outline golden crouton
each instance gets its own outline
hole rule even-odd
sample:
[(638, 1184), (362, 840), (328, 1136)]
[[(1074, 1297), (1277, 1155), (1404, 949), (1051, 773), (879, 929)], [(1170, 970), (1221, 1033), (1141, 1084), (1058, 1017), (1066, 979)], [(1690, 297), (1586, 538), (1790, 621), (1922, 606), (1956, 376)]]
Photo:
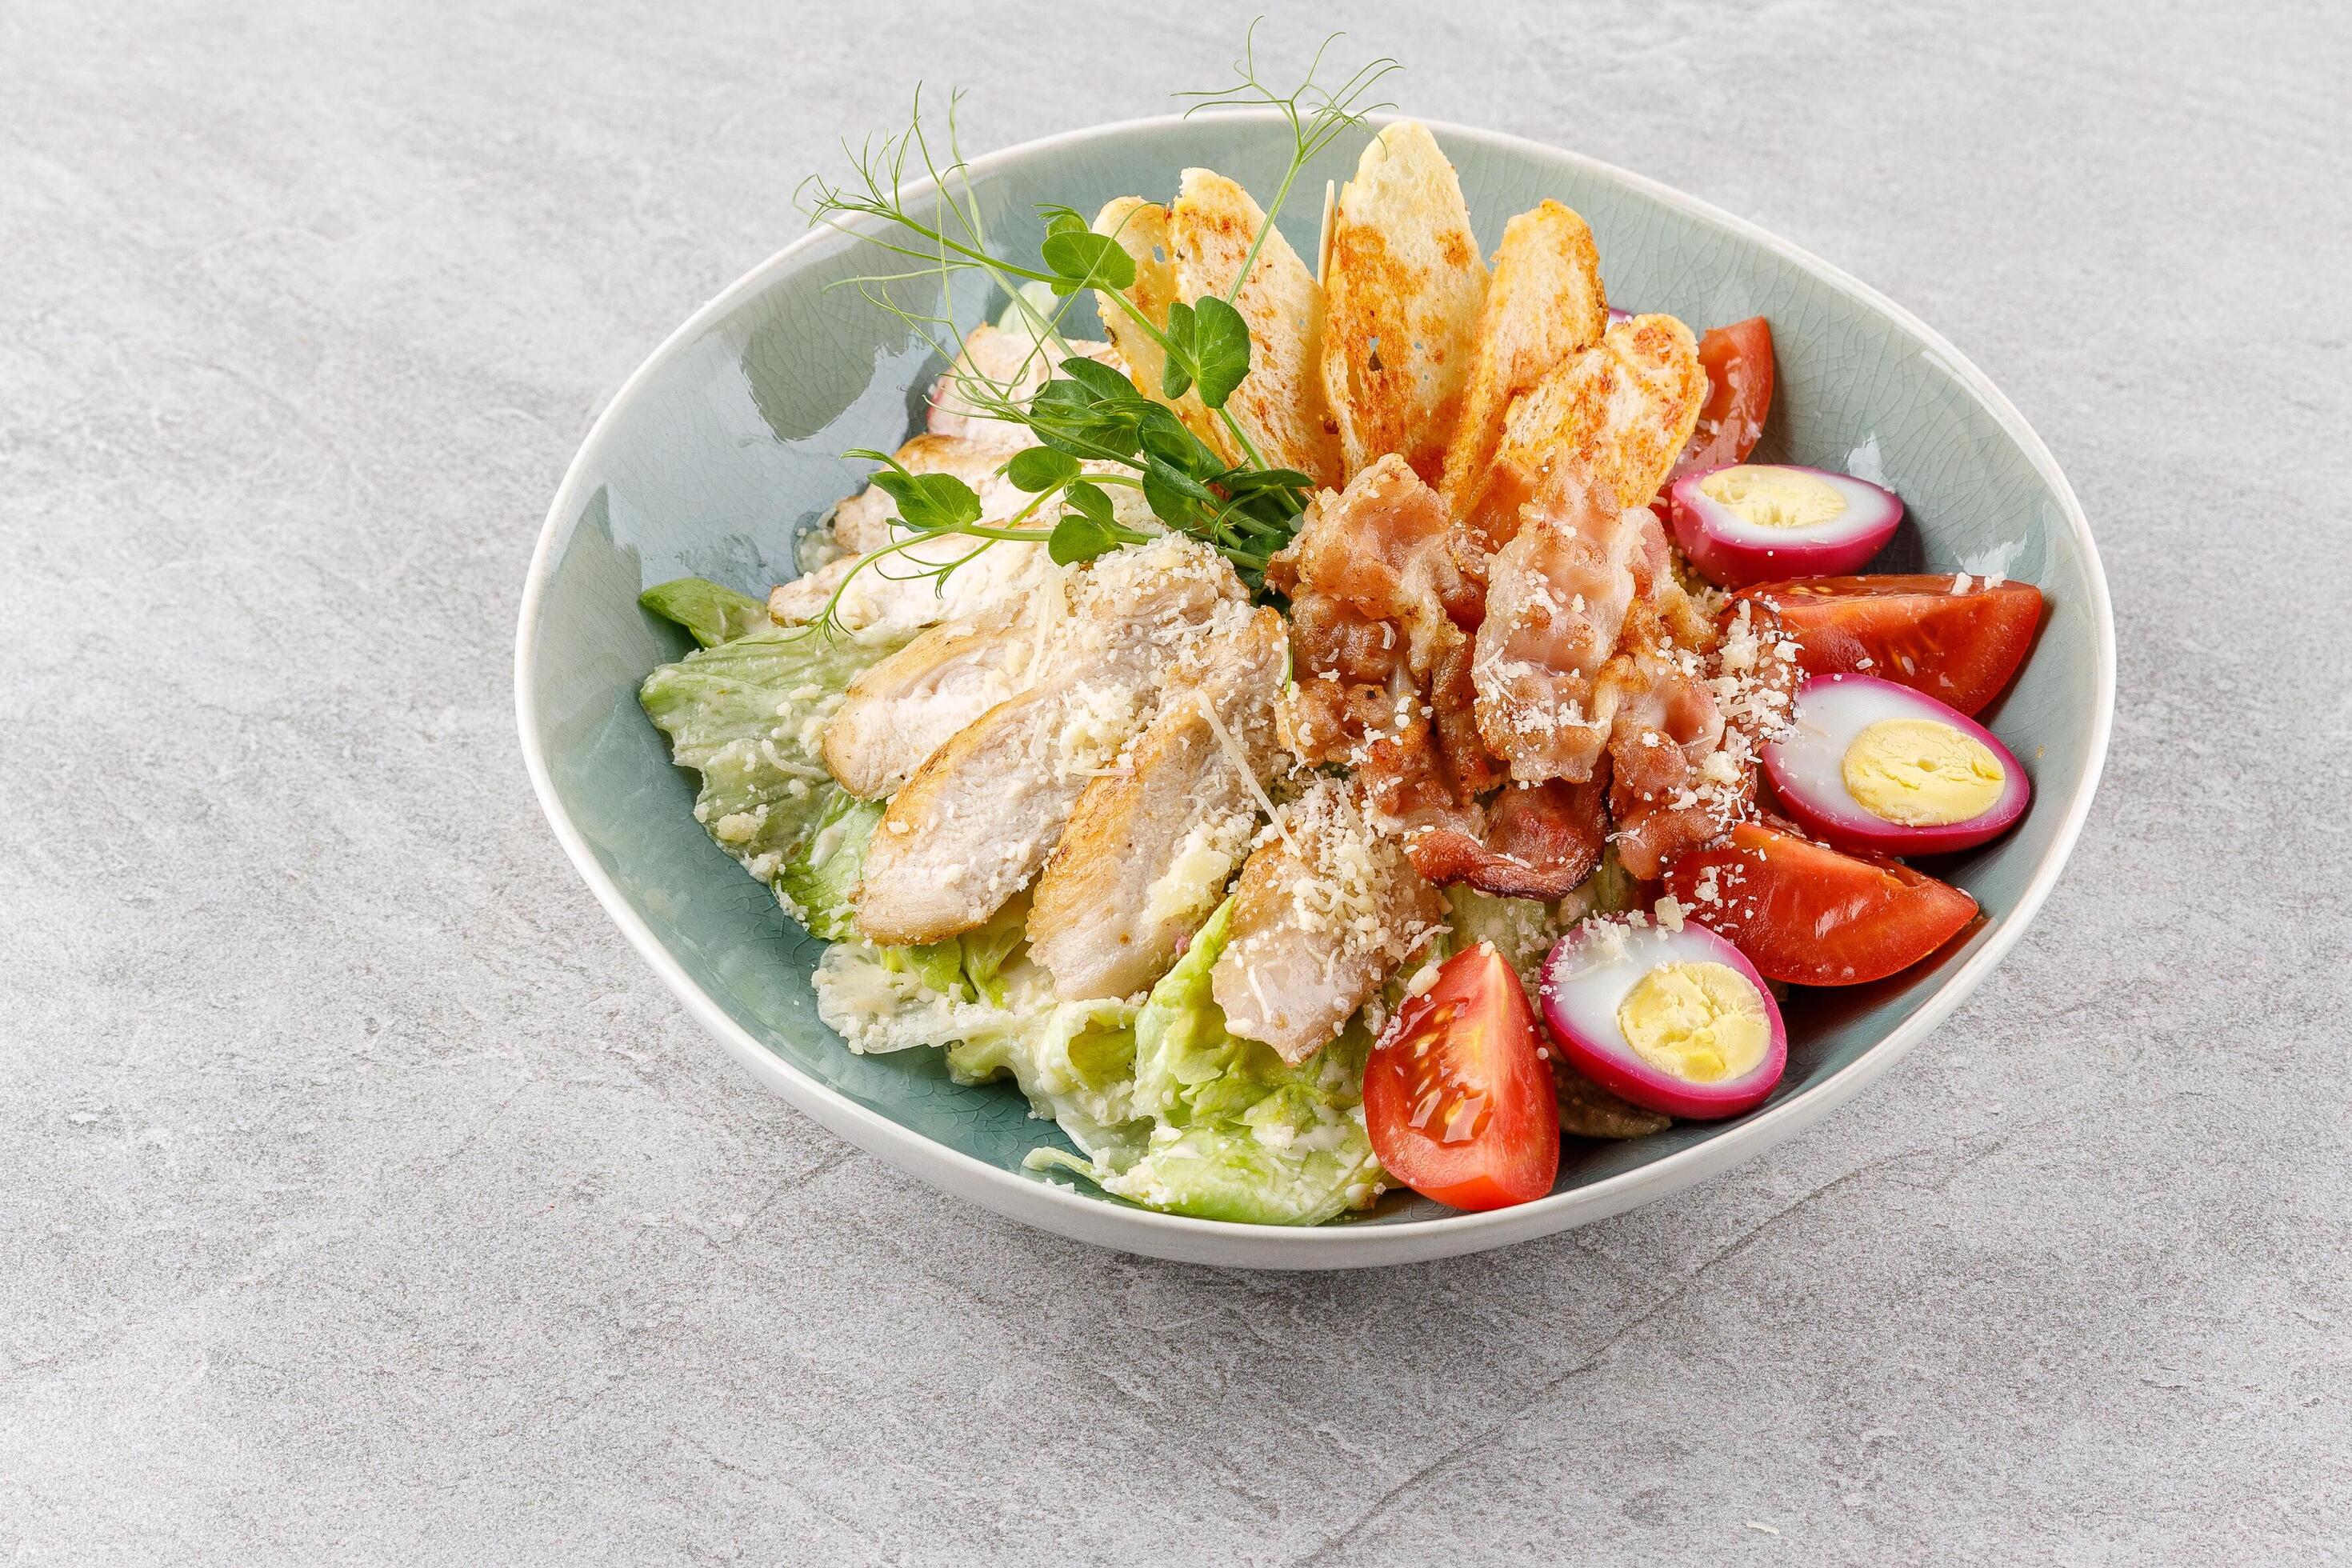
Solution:
[(1599, 340), (1607, 327), (1607, 310), (1596, 247), (1589, 226), (1577, 213), (1553, 200), (1511, 218), (1495, 260), (1494, 273), (1473, 334), (1468, 378), (1460, 416), (1447, 450), (1442, 493), (1457, 514), (1493, 459), (1511, 402), (1564, 360)]
[(1371, 141), (1338, 199), (1327, 278), (1328, 312), (1322, 357), (1323, 385), (1339, 425), (1346, 471), (1350, 477), (1384, 454), (1398, 453), (1433, 487), (1441, 479), (1471, 360), (1471, 341), (1488, 281), (1456, 174), (1425, 126), (1402, 121), (1387, 126)]
[[(1234, 302), (1252, 335), (1251, 369), (1225, 407), (1267, 464), (1298, 469), (1323, 485), (1337, 485), (1341, 479), (1337, 426), (1325, 398), (1318, 368), (1325, 314), (1322, 289), (1278, 230), (1269, 233)], [(1265, 216), (1238, 183), (1197, 167), (1184, 171), (1170, 219), (1179, 295), (1187, 303), (1233, 289)]]
[[(1156, 329), (1167, 326), (1169, 306), (1179, 299), (1167, 207), (1127, 195), (1108, 203), (1094, 220), (1094, 231), (1114, 237), (1136, 264), (1136, 279), (1123, 295)], [(1229, 462), (1235, 459), (1229, 439), (1192, 389), (1172, 401), (1163, 395), (1165, 355), (1158, 341), (1136, 324), (1109, 293), (1096, 291), (1106, 335), (1122, 356), (1139, 391), (1174, 408), (1186, 426)]]
[(1520, 507), (1535, 493), (1543, 476), (1559, 464), (1579, 467), (1591, 483), (1609, 488), (1620, 507), (1644, 506), (1654, 498), (1691, 435), (1708, 392), (1708, 380), (1688, 328), (1670, 315), (1646, 314), (1610, 326), (1598, 342), (1561, 363), (1510, 405), (1495, 458), (1460, 516), (1489, 548), (1498, 548), (1517, 532)]

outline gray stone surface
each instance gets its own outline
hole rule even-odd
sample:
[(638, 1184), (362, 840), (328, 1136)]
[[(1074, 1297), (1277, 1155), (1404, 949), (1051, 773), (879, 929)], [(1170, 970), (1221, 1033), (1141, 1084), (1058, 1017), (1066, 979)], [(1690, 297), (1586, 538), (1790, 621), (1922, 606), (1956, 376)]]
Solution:
[[(599, 402), (691, 307), (793, 236), (790, 188), (842, 135), (893, 123), (914, 80), (966, 82), (975, 146), (1146, 111), (1223, 68), (1248, 7), (611, 5), (107, 5), (0, 2), (0, 1556), (37, 1563), (633, 1562), (2261, 1561), (2352, 1560), (2352, 1120), (2346, 479), (2352, 29), (2336, 4), (2195, 7), (1826, 4), (1389, 6), (1346, 17), (1357, 42), (1408, 57), (1407, 106), (1570, 144), (1697, 192), (1840, 262), (1936, 322), (2009, 390), (2066, 465), (2100, 532), (2122, 634), (2122, 697), (2107, 783), (2066, 881), (2011, 960), (1958, 1016), (1865, 1100), (1757, 1164), (1618, 1221), (1495, 1256), (1357, 1277), (1230, 1276), (1095, 1253), (957, 1205), (856, 1154), (738, 1076), (626, 951), (555, 851), (519, 765), (508, 697), (511, 617), (542, 505)], [(1286, 15), (1265, 40), (1287, 62), (1324, 22)]]

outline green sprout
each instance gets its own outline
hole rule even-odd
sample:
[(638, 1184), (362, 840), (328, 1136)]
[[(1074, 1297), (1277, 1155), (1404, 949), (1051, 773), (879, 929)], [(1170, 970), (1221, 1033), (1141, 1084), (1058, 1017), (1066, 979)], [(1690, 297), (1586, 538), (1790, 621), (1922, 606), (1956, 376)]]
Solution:
[[(1149, 536), (1118, 521), (1108, 490), (1134, 489), (1161, 526), (1200, 540), (1225, 556), (1255, 590), (1272, 555), (1288, 542), (1315, 484), (1308, 475), (1265, 463), (1226, 406), (1251, 368), (1251, 334), (1234, 302), (1302, 168), (1342, 132), (1384, 105), (1363, 102), (1371, 87), (1399, 67), (1384, 58), (1328, 89), (1317, 79), (1333, 38), (1319, 47), (1302, 84), (1284, 94), (1259, 77), (1253, 24), (1231, 88), (1177, 94), (1192, 101), (1186, 114), (1273, 107), (1292, 131), (1293, 155), (1231, 291), (1171, 306), (1165, 323), (1152, 322), (1128, 297), (1137, 266), (1116, 235), (1096, 233), (1076, 209), (1052, 204), (1038, 209), (1045, 230), (1034, 264), (1010, 258), (991, 245), (956, 126), (961, 93), (950, 94), (941, 132), (927, 124), (919, 88), (907, 129), (851, 151), (852, 177), (837, 182), (813, 175), (795, 196), (813, 222), (835, 228), (907, 265), (839, 281), (902, 321), (951, 365), (957, 395), (978, 416), (1020, 426), (1039, 444), (1014, 454), (1001, 471), (1031, 499), (1003, 524), (983, 524), (978, 493), (950, 474), (912, 474), (889, 455), (864, 448), (845, 455), (881, 464), (873, 481), (897, 502), (905, 536), (859, 559), (850, 573), (884, 568), (911, 546), (946, 534), (971, 539), (974, 548), (943, 562), (914, 557), (936, 584), (999, 541), (1044, 542), (1056, 563), (1080, 562)], [(1071, 302), (1087, 290), (1124, 314), (1164, 353), (1163, 401), (1140, 394), (1123, 374), (1075, 353), (1062, 325)], [(960, 359), (961, 335), (950, 314), (953, 282), (964, 274), (979, 274), (1006, 296), (1033, 345), (1014, 374), (997, 381)], [(1242, 459), (1231, 463), (1182, 421), (1169, 405), (1192, 391)], [(832, 628), (846, 576), (816, 623)]]

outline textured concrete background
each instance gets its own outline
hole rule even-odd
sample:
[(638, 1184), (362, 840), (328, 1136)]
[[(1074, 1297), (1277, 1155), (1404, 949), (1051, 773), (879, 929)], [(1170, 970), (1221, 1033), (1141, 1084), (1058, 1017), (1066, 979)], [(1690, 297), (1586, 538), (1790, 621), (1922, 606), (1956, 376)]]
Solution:
[[(856, 1154), (738, 1076), (634, 960), (561, 859), (528, 792), (510, 729), (508, 653), (519, 584), (545, 500), (599, 403), (677, 320), (797, 230), (787, 195), (842, 133), (893, 124), (915, 79), (966, 82), (976, 147), (1146, 110), (1224, 68), (1246, 7), (595, 5), (107, 5), (0, 0), (0, 1557), (58, 1563), (1620, 1561), (2352, 1561), (2352, 1121), (2346, 481), (2352, 30), (2338, 5), (1977, 8), (1932, 4), (1395, 5), (1345, 17), (1358, 43), (1408, 57), (1407, 108), (1558, 141), (1686, 187), (1832, 258), (1918, 310), (2004, 384), (2067, 467), (2100, 532), (2122, 634), (2122, 698), (2107, 783), (2065, 883), (2001, 972), (1866, 1100), (1759, 1163), (1621, 1220), (1496, 1256), (1359, 1277), (1236, 1277), (1100, 1255), (963, 1207)], [(1297, 15), (1266, 35), (1286, 61), (1328, 22)]]

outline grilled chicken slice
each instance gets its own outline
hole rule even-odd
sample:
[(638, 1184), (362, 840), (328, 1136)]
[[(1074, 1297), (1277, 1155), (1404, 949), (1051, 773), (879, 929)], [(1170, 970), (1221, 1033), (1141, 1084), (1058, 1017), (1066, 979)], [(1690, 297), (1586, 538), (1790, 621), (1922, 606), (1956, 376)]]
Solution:
[[(902, 536), (892, 525), (898, 503), (877, 486), (838, 504), (820, 548), (832, 556), (800, 578), (774, 588), (768, 602), (771, 618), (789, 626), (819, 618), (845, 580), (849, 582), (835, 612), (840, 624), (853, 632), (876, 627), (908, 633), (938, 622), (982, 618), (1000, 600), (1032, 591), (1055, 574), (1045, 545), (1001, 541), (941, 581), (926, 574), (931, 568), (970, 553), (975, 542), (955, 534), (922, 542), (859, 572), (858, 559)], [(981, 500), (982, 523), (1003, 524), (1031, 500), (999, 473), (1010, 453), (959, 436), (926, 434), (910, 438), (895, 455), (913, 473), (949, 473), (971, 487)]]
[(1213, 912), (1259, 822), (1264, 782), (1279, 758), (1274, 721), (1287, 636), (1279, 612), (1265, 607), (1238, 621), (1231, 631), (1213, 632), (1172, 670), (1159, 714), (1139, 738), (1121, 769), (1087, 784), (1036, 887), (1027, 928), (1032, 954), (1051, 973), (1057, 996), (1069, 1001), (1124, 996), (1146, 987), (1168, 969), (1182, 942)]
[(1228, 945), (1212, 971), (1212, 991), (1232, 1033), (1268, 1044), (1287, 1062), (1300, 1062), (1333, 1038), (1390, 974), (1425, 943), (1445, 914), (1445, 900), (1415, 871), (1398, 843), (1376, 831), (1353, 784), (1326, 778), (1278, 813), (1279, 833), (1250, 856), (1235, 894)]
[(1245, 591), (1230, 565), (1203, 544), (1170, 536), (1102, 558), (1078, 580), (1068, 616), (1053, 627), (1037, 659), (1046, 679), (984, 713), (929, 758), (894, 796), (869, 847), (855, 903), (857, 927), (873, 942), (898, 946), (941, 940), (982, 924), (1031, 879), (1055, 845), (1087, 782), (1111, 764), (1152, 716), (1162, 676), (1227, 606), (1244, 616)]
[[(834, 615), (853, 632), (876, 627), (908, 634), (935, 623), (971, 618), (993, 599), (1035, 587), (1047, 563), (1044, 545), (1001, 541), (940, 581), (927, 574), (970, 552), (974, 542), (958, 534), (925, 541), (861, 571), (859, 558), (907, 536), (894, 525), (898, 503), (880, 488), (872, 486), (838, 504), (831, 518), (803, 543), (804, 575), (772, 592), (770, 617), (787, 626), (818, 618), (847, 582)], [(1055, 349), (1041, 351), (1028, 333), (982, 324), (966, 338), (955, 363), (933, 386), (926, 430), (901, 446), (894, 456), (910, 473), (948, 473), (970, 486), (981, 500), (981, 523), (1005, 524), (1032, 499), (1003, 478), (1001, 469), (1014, 453), (1036, 442), (1025, 426), (986, 416), (973, 397), (981, 390), (1023, 403), (1054, 373)], [(1067, 350), (1125, 369), (1109, 343), (1073, 340)], [(1132, 522), (1148, 510), (1138, 499), (1121, 508), (1121, 521)], [(1050, 527), (1054, 515), (1036, 519)]]
[[(830, 773), (850, 793), (866, 800), (893, 795), (917, 769), (952, 737), (992, 709), (1027, 689), (1038, 640), (1024, 614), (1003, 625), (963, 623), (932, 628), (857, 676), (824, 728), (821, 754)], [(1011, 601), (1015, 609), (1028, 605), (1026, 597)]]
[[(1014, 451), (1037, 443), (1026, 426), (990, 416), (981, 404), (998, 397), (1023, 404), (1057, 373), (1064, 346), (1041, 346), (1030, 333), (982, 323), (966, 337), (955, 363), (934, 384), (927, 422), (928, 431), (995, 448), (999, 463)], [(1070, 339), (1065, 346), (1072, 353), (1127, 369), (1109, 342)]]
[(1459, 504), (1466, 524), (1488, 549), (1497, 549), (1515, 534), (1523, 504), (1536, 493), (1548, 471), (1559, 465), (1573, 467), (1613, 490), (1619, 508), (1648, 505), (1687, 441), (1707, 395), (1708, 382), (1688, 328), (1669, 315), (1642, 315), (1609, 327), (1599, 342), (1560, 363), (1511, 404), (1494, 459), (1473, 493)]

